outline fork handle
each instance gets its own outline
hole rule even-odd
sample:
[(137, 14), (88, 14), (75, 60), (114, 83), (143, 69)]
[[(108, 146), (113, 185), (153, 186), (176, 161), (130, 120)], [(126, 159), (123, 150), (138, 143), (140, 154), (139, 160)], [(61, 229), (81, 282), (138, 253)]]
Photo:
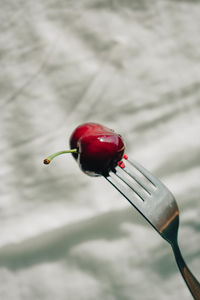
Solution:
[(183, 258), (181, 253), (177, 242), (173, 242), (175, 243), (171, 244), (174, 254), (177, 264), (182, 275), (191, 293), (195, 300), (200, 300), (200, 284), (191, 272), (187, 266)]

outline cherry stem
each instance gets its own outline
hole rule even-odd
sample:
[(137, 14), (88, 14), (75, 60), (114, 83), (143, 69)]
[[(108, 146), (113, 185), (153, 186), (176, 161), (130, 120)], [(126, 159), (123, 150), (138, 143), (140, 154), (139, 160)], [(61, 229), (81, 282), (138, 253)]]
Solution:
[(70, 150), (66, 150), (57, 152), (49, 156), (45, 159), (44, 159), (43, 163), (45, 164), (49, 164), (55, 157), (61, 155), (61, 154), (70, 153), (78, 153), (78, 150), (76, 149), (72, 149)]

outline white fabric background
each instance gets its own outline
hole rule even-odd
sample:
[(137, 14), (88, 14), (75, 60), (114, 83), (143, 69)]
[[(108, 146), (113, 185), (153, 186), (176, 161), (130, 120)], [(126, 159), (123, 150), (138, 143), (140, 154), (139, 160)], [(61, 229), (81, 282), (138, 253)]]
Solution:
[(99, 122), (122, 134), (126, 143), (129, 156), (138, 161), (162, 179), (175, 195), (180, 211), (179, 241), (185, 260), (198, 279), (200, 266), (200, 224), (199, 219), (200, 133), (200, 5), (200, 1), (142, 0), (138, 1), (96, 0), (68, 1), (60, 0), (29, 0), (8, 0), (0, 2), (0, 129), (1, 146), (0, 166), (0, 299), (5, 300), (100, 300), (163, 300), (192, 299), (178, 271), (170, 248), (130, 205), (102, 178), (91, 178), (82, 173), (71, 156), (59, 157), (47, 167), (41, 164), (46, 155), (68, 147), (68, 139), (75, 126), (87, 121)]

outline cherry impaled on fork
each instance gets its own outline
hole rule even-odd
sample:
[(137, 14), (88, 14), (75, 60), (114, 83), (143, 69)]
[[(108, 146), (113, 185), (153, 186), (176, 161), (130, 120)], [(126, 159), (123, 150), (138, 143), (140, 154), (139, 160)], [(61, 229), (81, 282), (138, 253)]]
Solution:
[(87, 174), (91, 176), (108, 176), (110, 171), (114, 171), (116, 166), (118, 165), (123, 168), (125, 166), (121, 160), (123, 158), (125, 147), (123, 140), (120, 134), (115, 133), (113, 130), (99, 124), (90, 122), (91, 123), (85, 123), (79, 126), (75, 129), (71, 135), (69, 143), (70, 145), (70, 150), (66, 150), (54, 153), (44, 160), (44, 164), (49, 164), (53, 158), (61, 154), (68, 153), (72, 153), (73, 156), (78, 163), (82, 171)]

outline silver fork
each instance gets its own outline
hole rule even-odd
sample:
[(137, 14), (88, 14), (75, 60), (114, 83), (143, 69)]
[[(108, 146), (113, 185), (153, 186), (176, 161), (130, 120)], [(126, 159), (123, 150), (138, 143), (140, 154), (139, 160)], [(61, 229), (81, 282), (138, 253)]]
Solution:
[(194, 299), (200, 300), (200, 284), (188, 268), (181, 254), (178, 244), (179, 211), (177, 204), (173, 195), (163, 183), (137, 162), (132, 162), (127, 159), (124, 163), (120, 163), (122, 167), (118, 166), (105, 177), (130, 203), (130, 204), (134, 206), (154, 228), (172, 247), (176, 262), (183, 277)]

